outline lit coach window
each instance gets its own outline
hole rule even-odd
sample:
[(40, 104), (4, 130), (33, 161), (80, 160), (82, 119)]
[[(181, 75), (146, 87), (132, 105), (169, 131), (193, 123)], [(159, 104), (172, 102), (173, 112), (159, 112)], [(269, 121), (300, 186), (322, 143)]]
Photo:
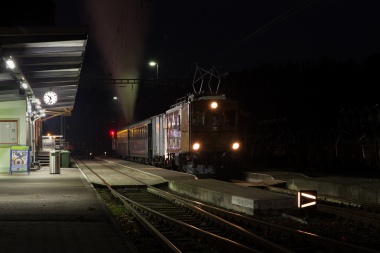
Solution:
[(213, 102), (212, 101), (211, 106), (212, 109), (216, 109), (218, 107), (218, 103), (217, 102)]

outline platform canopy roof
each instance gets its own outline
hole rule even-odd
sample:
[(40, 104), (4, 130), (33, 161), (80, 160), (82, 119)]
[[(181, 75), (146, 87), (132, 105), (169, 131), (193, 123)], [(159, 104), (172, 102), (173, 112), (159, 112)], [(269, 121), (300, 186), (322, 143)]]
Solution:
[[(0, 27), (0, 101), (8, 101), (25, 99), (25, 95), (41, 100), (41, 106), (45, 111), (46, 115), (70, 115), (73, 109), (76, 97), (88, 36), (88, 26), (63, 27), (50, 26), (52, 27)], [(48, 105), (43, 102), (43, 95), (50, 90), (54, 92), (58, 95), (58, 101), (53, 105)], [(11, 69), (7, 66), (6, 61), (11, 57), (16, 64), (15, 68)], [(20, 84), (25, 80), (28, 85), (25, 91), (20, 90)]]

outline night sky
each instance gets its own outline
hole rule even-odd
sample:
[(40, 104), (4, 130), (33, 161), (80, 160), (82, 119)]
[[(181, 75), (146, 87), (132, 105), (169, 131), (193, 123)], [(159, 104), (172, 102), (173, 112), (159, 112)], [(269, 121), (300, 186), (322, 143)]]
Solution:
[[(339, 60), (353, 59), (364, 62), (371, 54), (379, 52), (380, 33), (378, 12), (380, 5), (378, 1), (326, 0), (316, 1), (270, 1), (218, 1), (217, 5), (208, 1), (193, 1), (189, 2), (165, 1), (157, 5), (153, 20), (146, 50), (146, 55), (151, 57), (158, 58), (165, 68), (165, 75), (185, 75), (190, 66), (197, 61), (214, 61), (222, 71), (233, 71), (251, 68), (263, 63), (272, 62), (277, 63), (290, 61), (309, 60), (319, 61), (323, 56)], [(178, 70), (173, 73), (173, 68)]]
[[(281, 63), (289, 61), (311, 60), (318, 61), (324, 57), (340, 60), (353, 59), (360, 62), (367, 60), (369, 56), (379, 53), (380, 36), (378, 11), (380, 7), (380, 2), (375, 0), (349, 0), (289, 1), (272, 0), (264, 1), (218, 1), (217, 5), (208, 1), (156, 1), (136, 0), (128, 1), (116, 0), (105, 3), (100, 0), (85, 1), (65, 0), (55, 0), (57, 16), (56, 25), (90, 25), (90, 33), (86, 65), (90, 60), (100, 57), (98, 67), (105, 67), (104, 72), (112, 72), (114, 78), (127, 78), (109, 65), (115, 52), (123, 52), (116, 47), (132, 47), (129, 55), (120, 56), (128, 58), (138, 55), (143, 59), (134, 59), (133, 62), (138, 64), (136, 76), (143, 78), (154, 77), (155, 73), (147, 68), (147, 62), (153, 58), (161, 64), (159, 70), (161, 78), (182, 78), (193, 73), (194, 63), (203, 61), (212, 62), (223, 72), (250, 69), (262, 63)], [(144, 30), (143, 34), (136, 33), (135, 25)], [(115, 49), (111, 49), (114, 43), (115, 37), (119, 38)], [(139, 46), (134, 45), (134, 41), (139, 41)], [(101, 55), (94, 56), (97, 52)]]
[[(190, 87), (155, 87), (126, 85), (123, 87), (97, 82), (103, 78), (132, 78), (151, 79), (156, 77), (156, 69), (148, 66), (150, 59), (159, 62), (159, 79), (184, 78), (193, 78), (196, 63), (206, 63), (216, 66), (220, 75), (226, 78), (224, 90), (229, 91), (237, 99), (241, 98), (244, 109), (265, 119), (276, 117), (287, 116), (296, 106), (283, 107), (281, 112), (263, 113), (257, 108), (279, 107), (280, 102), (269, 105), (268, 93), (260, 94), (263, 90), (255, 77), (248, 86), (240, 87), (236, 80), (243, 78), (234, 74), (256, 70), (264, 65), (272, 65), (270, 72), (274, 75), (260, 74), (266, 76), (265, 82), (283, 77), (276, 71), (291, 63), (307, 63), (311, 66), (316, 66), (327, 59), (340, 63), (352, 62), (365, 65), (369, 58), (380, 54), (380, 19), (378, 13), (380, 9), (380, 2), (376, 0), (343, 0), (289, 1), (274, 0), (262, 1), (175, 1), (115, 0), (111, 1), (93, 0), (55, 0), (56, 8), (56, 25), (89, 25), (90, 31), (88, 43), (77, 99), (72, 116), (66, 120), (68, 135), (76, 139), (78, 134), (87, 138), (108, 133), (108, 129), (115, 128), (162, 112), (180, 96), (192, 91)], [(317, 94), (332, 93), (335, 88), (321, 85), (311, 82), (327, 74), (315, 71), (313, 75), (302, 76), (303, 87), (294, 86), (294, 80), (288, 77), (282, 80), (281, 88), (275, 87), (278, 93), (285, 92), (291, 96), (303, 97), (312, 90)], [(355, 91), (363, 89), (363, 83), (346, 83), (345, 89), (352, 89), (345, 92), (346, 100), (357, 101)], [(334, 81), (338, 83), (346, 78), (347, 70), (341, 71), (341, 77), (334, 67)], [(322, 96), (317, 96), (313, 103), (321, 103)], [(256, 92), (250, 99), (246, 89)], [(376, 102), (372, 98), (366, 102), (372, 106)], [(116, 102), (111, 99), (115, 94), (120, 99)], [(238, 79), (231, 81), (231, 75)], [(306, 99), (294, 102), (303, 103)], [(336, 103), (335, 107), (344, 106)], [(346, 101), (345, 106), (350, 106)], [(327, 77), (323, 81), (327, 83)]]

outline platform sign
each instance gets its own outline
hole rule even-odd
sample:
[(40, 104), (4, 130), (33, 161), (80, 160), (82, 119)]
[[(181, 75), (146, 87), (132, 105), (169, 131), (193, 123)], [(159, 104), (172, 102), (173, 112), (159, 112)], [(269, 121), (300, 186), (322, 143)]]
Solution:
[(297, 196), (298, 207), (299, 209), (308, 208), (313, 207), (311, 208), (316, 208), (317, 206), (317, 191), (315, 190), (302, 190), (298, 192)]
[(10, 172), (8, 173), (12, 174), (14, 172), (26, 172), (30, 173), (29, 160), (29, 147), (25, 145), (11, 145), (10, 152)]

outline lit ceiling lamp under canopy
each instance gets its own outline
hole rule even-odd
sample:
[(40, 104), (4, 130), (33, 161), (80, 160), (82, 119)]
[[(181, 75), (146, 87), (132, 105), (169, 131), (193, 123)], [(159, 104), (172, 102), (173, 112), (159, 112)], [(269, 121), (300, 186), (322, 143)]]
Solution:
[(33, 120), (46, 116), (45, 111), (46, 110), (42, 109), (40, 100), (34, 96), (33, 92), (24, 75), (18, 66), (15, 59), (11, 56), (7, 58), (3, 58), (6, 64), (7, 69), (10, 69), (16, 80), (20, 85), (19, 90), (20, 95), (24, 95), (26, 91), (26, 96), (30, 99), (32, 106), (31, 116), (32, 120)]
[(18, 66), (15, 59), (11, 56), (3, 58), (4, 62), (5, 61), (7, 69), (10, 69), (17, 82), (20, 86), (19, 87), (19, 91), (20, 95), (24, 95), (25, 91), (29, 96), (33, 96), (33, 92), (24, 75), (21, 70)]

